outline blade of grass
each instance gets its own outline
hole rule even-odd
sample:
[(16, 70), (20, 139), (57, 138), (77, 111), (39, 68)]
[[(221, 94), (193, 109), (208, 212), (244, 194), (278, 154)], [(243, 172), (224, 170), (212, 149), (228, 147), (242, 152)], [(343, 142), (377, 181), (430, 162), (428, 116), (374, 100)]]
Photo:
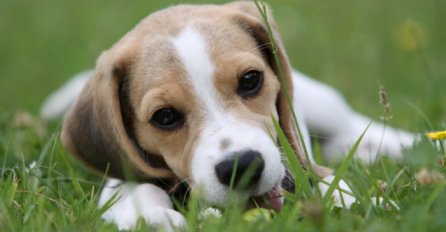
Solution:
[(305, 193), (311, 196), (312, 194), (310, 183), (308, 183), (308, 179), (305, 174), (304, 170), (301, 164), (295, 155), (293, 150), (286, 137), (280, 126), (279, 122), (272, 116), (273, 123), (280, 143), (283, 149), (283, 153), (287, 162), (285, 162), (287, 168), (291, 173), (294, 177), (295, 191), (296, 194), (301, 193)]
[(236, 167), (238, 166), (239, 158), (236, 158), (233, 167), (231, 174), (230, 184), (229, 185), (229, 189), (234, 189), (235, 185), (234, 187), (235, 178), (237, 174), (237, 169)]
[(5, 169), (6, 171), (6, 163), (8, 155), (7, 148), (5, 148), (3, 161), (2, 168), (0, 172), (0, 176), (3, 176), (4, 174)]
[(68, 156), (66, 155), (61, 155), (63, 163), (64, 163), (67, 169), (69, 178), (74, 188), (74, 190), (84, 198), (88, 197), (87, 196), (82, 187), (83, 186), (81, 186), (76, 174), (68, 160)]
[(444, 182), (435, 187), (435, 188), (432, 192), (432, 193), (427, 200), (425, 205), (424, 206), (424, 214), (427, 214), (430, 208), (434, 202), (438, 197), (442, 191), (443, 191), (446, 186), (446, 183)]
[(113, 206), (120, 197), (120, 191), (116, 191), (101, 207), (98, 207), (96, 212), (94, 213), (98, 216), (102, 215), (104, 213)]
[(281, 86), (286, 86), (283, 89), (286, 100), (288, 106), (291, 110), (293, 121), (296, 128), (298, 134), (298, 138), (302, 147), (304, 155), (307, 161), (308, 168), (309, 172), (314, 174), (311, 161), (305, 142), (303, 140), (304, 137), (298, 122), (298, 119), (293, 109), (293, 103), (285, 83), (283, 71), (281, 62), (278, 56), (277, 51), (278, 51), (276, 41), (271, 27), (268, 19), (266, 7), (265, 3), (263, 1), (253, 0), (256, 6), (264, 21), (271, 45), (275, 63), (277, 67), (279, 79)]
[(329, 187), (324, 197), (324, 201), (327, 202), (332, 198), (332, 195), (336, 188), (338, 188), (339, 181), (340, 181), (346, 172), (359, 146), (359, 145), (368, 129), (370, 127), (371, 123), (370, 122), (368, 126), (367, 127), (356, 142), (350, 151), (337, 170), (336, 174), (333, 181)]
[(55, 132), (57, 133), (52, 134), (50, 138), (46, 143), (43, 148), (39, 155), (39, 157), (36, 163), (36, 166), (41, 166), (41, 165), (44, 161), (46, 157), (50, 152), (49, 152), (51, 149), (51, 154), (53, 154), (57, 145), (59, 136), (59, 132)]

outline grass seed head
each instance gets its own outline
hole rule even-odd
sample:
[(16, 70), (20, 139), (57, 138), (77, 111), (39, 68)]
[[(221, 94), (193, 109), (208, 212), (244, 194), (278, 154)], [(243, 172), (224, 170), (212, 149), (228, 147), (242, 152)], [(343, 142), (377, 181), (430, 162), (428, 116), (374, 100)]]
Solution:
[(387, 121), (391, 119), (392, 117), (390, 114), (390, 104), (387, 92), (384, 86), (382, 84), (379, 88), (379, 98), (380, 103), (383, 107), (384, 111), (384, 115), (382, 118), (382, 120)]
[(378, 187), (380, 192), (383, 193), (386, 191), (388, 185), (387, 182), (381, 180), (377, 180)]
[(428, 186), (437, 184), (446, 180), (444, 174), (441, 173), (436, 171), (431, 171), (424, 168), (417, 173), (415, 177), (417, 182), (421, 185), (424, 186)]
[(321, 201), (310, 201), (305, 203), (304, 204), (302, 210), (303, 213), (305, 218), (309, 219), (311, 221), (316, 222), (320, 222), (323, 220), (324, 216), (324, 208)]

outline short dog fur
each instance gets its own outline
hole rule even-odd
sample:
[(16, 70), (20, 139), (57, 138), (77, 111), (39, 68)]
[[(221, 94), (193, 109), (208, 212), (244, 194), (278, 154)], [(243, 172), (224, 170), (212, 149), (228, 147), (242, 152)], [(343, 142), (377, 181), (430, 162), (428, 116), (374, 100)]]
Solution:
[[(291, 97), (304, 135), (302, 139), (311, 153), (309, 130), (324, 138), (322, 144), (325, 157), (330, 160), (343, 155), (366, 128), (371, 120), (353, 111), (335, 90), (307, 77), (291, 68), (272, 15), (268, 12), (277, 48), (273, 50), (265, 24), (253, 2), (235, 2), (223, 5), (182, 5), (171, 7), (149, 15), (98, 59), (95, 70), (81, 80), (73, 94), (76, 100), (65, 115), (62, 134), (62, 142), (70, 152), (99, 173), (107, 172), (110, 178), (102, 193), (99, 205), (103, 205), (117, 192), (118, 199), (102, 218), (114, 223), (121, 229), (131, 229), (140, 217), (155, 226), (162, 226), (168, 230), (185, 225), (184, 217), (173, 208), (169, 195), (181, 183), (185, 183), (211, 204), (219, 205), (227, 203), (229, 190), (228, 171), (234, 168), (242, 172), (255, 161), (259, 164), (247, 187), (234, 190), (243, 198), (263, 196), (267, 199), (263, 206), (278, 209), (282, 206), (281, 183), (286, 173), (279, 150), (275, 144), (276, 134), (271, 117), (277, 118), (303, 167), (307, 169), (310, 160), (306, 160), (301, 147), (286, 99), (286, 92)], [(357, 157), (367, 162), (374, 160), (383, 136), (380, 153), (400, 158), (403, 146), (410, 146), (415, 138), (412, 134), (389, 127), (383, 135), (383, 125), (373, 122), (357, 152)], [(68, 87), (50, 98), (44, 109), (43, 115), (54, 115), (54, 99), (61, 97)], [(330, 169), (311, 163), (316, 174), (328, 181), (333, 179)], [(343, 199), (347, 207), (356, 199)], [(274, 60), (274, 51), (280, 59), (280, 67)], [(283, 72), (283, 84), (279, 79), (279, 69)], [(341, 181), (341, 188), (348, 190), (346, 183)], [(320, 184), (321, 191), (327, 188)], [(339, 192), (334, 198), (340, 199)]]

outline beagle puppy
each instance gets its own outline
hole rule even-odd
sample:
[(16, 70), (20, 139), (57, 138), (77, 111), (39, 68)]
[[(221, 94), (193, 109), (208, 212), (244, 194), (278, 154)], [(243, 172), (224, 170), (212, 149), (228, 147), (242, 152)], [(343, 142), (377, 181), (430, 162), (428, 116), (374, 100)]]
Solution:
[[(82, 75), (54, 94), (43, 108), (43, 115), (47, 118), (64, 111), (73, 99), (77, 99), (65, 115), (61, 137), (64, 145), (70, 152), (98, 173), (107, 173), (110, 177), (100, 197), (100, 207), (115, 196), (117, 201), (102, 215), (105, 220), (115, 223), (119, 229), (131, 229), (141, 217), (150, 225), (161, 226), (168, 230), (186, 225), (184, 217), (173, 208), (170, 196), (182, 182), (212, 205), (222, 205), (228, 201), (230, 188), (241, 199), (256, 198), (260, 206), (279, 210), (282, 206), (281, 185), (286, 173), (280, 151), (276, 144), (277, 133), (274, 128), (272, 117), (276, 118), (304, 169), (314, 160), (306, 160), (301, 145), (305, 142), (311, 156), (310, 130), (322, 137), (323, 152), (328, 160), (343, 156), (372, 120), (353, 111), (335, 90), (292, 70), (272, 16), (267, 12), (277, 47), (273, 48), (265, 24), (253, 2), (236, 2), (223, 5), (181, 5), (168, 8), (149, 15), (112, 47), (100, 56), (93, 72)], [(373, 161), (378, 152), (397, 158), (401, 156), (403, 147), (412, 145), (414, 138), (413, 134), (388, 127), (385, 131), (380, 123), (372, 123), (357, 151), (357, 157), (365, 161)], [(334, 179), (330, 169), (312, 163), (312, 167), (317, 175), (329, 182)], [(296, 112), (303, 138), (298, 139), (292, 116), (292, 109)], [(343, 201), (347, 207), (356, 200), (344, 194)], [(348, 185), (341, 180), (340, 187), (348, 191)], [(318, 184), (323, 192), (327, 190), (327, 184)], [(334, 193), (335, 200), (342, 198), (338, 191)], [(293, 101), (294, 110), (287, 101), (287, 96)], [(244, 177), (245, 181), (243, 188), (238, 185)], [(274, 61), (275, 54), (280, 62)]]

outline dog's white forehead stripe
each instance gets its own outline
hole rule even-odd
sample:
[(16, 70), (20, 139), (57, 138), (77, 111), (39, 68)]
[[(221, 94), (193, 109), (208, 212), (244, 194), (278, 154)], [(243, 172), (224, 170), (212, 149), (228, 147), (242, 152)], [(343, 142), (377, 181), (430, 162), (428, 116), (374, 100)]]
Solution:
[(220, 111), (219, 107), (217, 91), (213, 83), (215, 67), (209, 56), (206, 39), (201, 35), (199, 31), (190, 26), (181, 31), (177, 37), (172, 39), (172, 43), (185, 68), (195, 93), (205, 107), (210, 117), (217, 116)]

